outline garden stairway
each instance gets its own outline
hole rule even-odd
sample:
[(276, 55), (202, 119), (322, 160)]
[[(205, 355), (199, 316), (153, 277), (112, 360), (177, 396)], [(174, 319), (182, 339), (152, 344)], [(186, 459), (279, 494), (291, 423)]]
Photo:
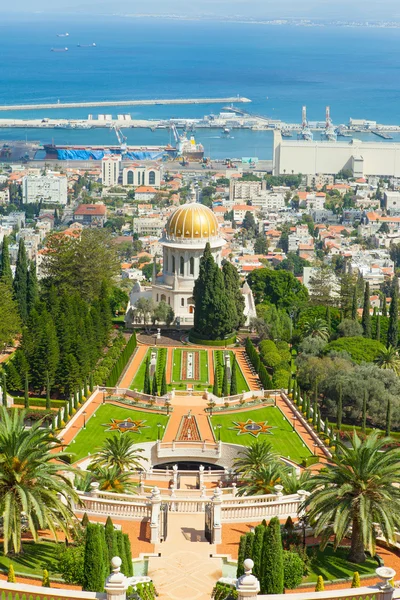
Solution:
[(212, 590), (216, 582), (222, 575), (222, 558), (210, 558), (210, 554), (216, 553), (216, 546), (208, 543), (204, 536), (205, 517), (204, 513), (196, 514), (187, 514), (168, 512), (168, 533), (166, 541), (155, 546), (155, 553), (159, 553), (160, 557), (149, 557), (148, 576), (151, 577), (159, 594), (158, 600), (185, 600), (189, 598), (193, 600), (210, 600)]
[(179, 430), (182, 420), (182, 418), (188, 414), (189, 409), (191, 410), (191, 414), (196, 418), (197, 425), (200, 433), (201, 441), (214, 442), (214, 437), (208, 419), (207, 414), (203, 411), (207, 404), (201, 397), (195, 396), (177, 396), (172, 400), (173, 411), (169, 419), (168, 424), (163, 439), (164, 442), (171, 442), (177, 439)]
[(248, 384), (251, 391), (255, 391), (260, 390), (259, 380), (257, 376), (253, 374), (251, 369), (248, 364), (246, 359), (247, 355), (245, 350), (234, 350), (236, 357), (237, 361)]
[(129, 389), (136, 374), (142, 362), (145, 357), (148, 350), (148, 346), (138, 346), (126, 369), (124, 374), (118, 386), (123, 389)]

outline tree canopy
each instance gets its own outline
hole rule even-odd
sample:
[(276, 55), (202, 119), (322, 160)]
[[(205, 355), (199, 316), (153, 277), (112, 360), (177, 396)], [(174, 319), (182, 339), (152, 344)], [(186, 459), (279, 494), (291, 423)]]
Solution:
[(257, 269), (250, 273), (247, 280), (252, 290), (255, 297), (256, 303), (269, 302), (280, 308), (289, 308), (304, 304), (308, 299), (308, 294), (307, 290), (292, 273), (284, 270), (276, 271), (271, 269), (264, 268), (262, 269)]

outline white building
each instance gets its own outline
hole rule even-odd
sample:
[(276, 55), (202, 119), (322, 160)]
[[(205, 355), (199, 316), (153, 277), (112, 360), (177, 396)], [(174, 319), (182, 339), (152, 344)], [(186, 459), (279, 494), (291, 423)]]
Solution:
[[(177, 208), (167, 221), (161, 243), (163, 255), (163, 268), (161, 277), (153, 277), (152, 292), (151, 296), (154, 302), (165, 301), (174, 311), (177, 325), (192, 325), (194, 321), (194, 305), (193, 290), (195, 282), (199, 275), (200, 260), (203, 254), (207, 241), (210, 245), (212, 254), (217, 264), (221, 267), (222, 257), (222, 249), (226, 242), (219, 236), (219, 224), (213, 212), (204, 205), (195, 202), (191, 202)], [(243, 293), (245, 300), (245, 313), (248, 320), (256, 314), (252, 294), (248, 287), (243, 287)], [(140, 296), (140, 288), (136, 285), (130, 295), (130, 301), (127, 312), (131, 317), (134, 312), (134, 304)], [(144, 292), (144, 297), (148, 297), (148, 292)]]
[(159, 189), (161, 184), (161, 170), (159, 166), (150, 166), (150, 167), (138, 165), (132, 165), (123, 168), (122, 175), (122, 181), (124, 186), (128, 185), (131, 186), (150, 186), (156, 189)]
[(290, 233), (288, 236), (288, 252), (295, 252), (299, 249), (299, 245), (305, 246), (309, 246), (313, 245), (313, 239), (309, 232), (307, 225), (297, 225), (294, 232)]
[(0, 204), (8, 204), (10, 200), (9, 188), (4, 188), (6, 189), (0, 190)]
[(133, 232), (141, 236), (152, 236), (161, 237), (163, 230), (165, 226), (165, 220), (155, 217), (139, 217), (134, 219), (133, 226)]
[(400, 211), (400, 191), (389, 191), (385, 190), (384, 195), (385, 208), (391, 215)]
[(368, 142), (357, 140), (332, 142), (324, 141), (283, 140), (280, 132), (274, 130), (274, 159), (273, 174), (280, 175), (293, 172), (308, 175), (325, 174), (334, 175), (343, 169), (350, 169), (353, 173), (354, 177), (359, 178), (366, 176), (375, 176), (400, 177), (400, 143)]
[(50, 204), (57, 204), (66, 205), (68, 197), (67, 193), (68, 187), (67, 175), (56, 173), (58, 174), (36, 175), (27, 175), (22, 178), (22, 200), (24, 204), (29, 203), (36, 203), (40, 202)]
[(112, 187), (118, 185), (120, 170), (121, 156), (111, 155), (107, 155), (102, 160), (102, 182), (104, 186), (108, 187)]
[(258, 209), (254, 206), (249, 206), (245, 204), (235, 204), (233, 207), (233, 220), (237, 223), (242, 223), (244, 219), (247, 212), (249, 212), (254, 215), (255, 220), (256, 220), (255, 216)]
[(261, 193), (267, 191), (266, 181), (261, 182), (255, 181), (238, 181), (230, 180), (230, 200), (237, 200), (244, 201), (249, 200), (253, 201), (264, 194)]

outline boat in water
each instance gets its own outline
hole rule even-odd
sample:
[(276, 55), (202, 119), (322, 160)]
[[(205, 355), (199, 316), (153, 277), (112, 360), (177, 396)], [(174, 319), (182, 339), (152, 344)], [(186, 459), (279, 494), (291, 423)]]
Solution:
[(68, 37), (69, 35), (69, 33), (67, 32), (65, 33), (56, 34), (58, 35), (56, 36), (61, 38), (64, 37)]
[(226, 127), (224, 127), (222, 131), (223, 134), (228, 135), (229, 135), (231, 131), (230, 128)]
[(96, 43), (91, 43), (93, 44), (78, 44), (77, 47), (83, 48), (96, 47)]
[(60, 53), (61, 52), (67, 52), (68, 50), (68, 48), (66, 47), (64, 48), (52, 48), (51, 51), (54, 52)]

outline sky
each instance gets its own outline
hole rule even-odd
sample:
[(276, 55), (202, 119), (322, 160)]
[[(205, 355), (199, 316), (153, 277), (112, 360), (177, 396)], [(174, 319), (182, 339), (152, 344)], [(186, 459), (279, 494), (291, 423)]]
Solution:
[(378, 3), (361, 0), (282, 0), (278, 2), (274, 0), (110, 0), (65, 0), (58, 2), (51, 0), (16, 0), (10, 3), (4, 0), (0, 0), (0, 7), (2, 12), (24, 12), (28, 13), (45, 11), (48, 15), (58, 13), (86, 13), (93, 12), (105, 14), (115, 13), (138, 14), (142, 13), (151, 14), (159, 14), (170, 13), (191, 16), (208, 14), (221, 17), (225, 15), (236, 16), (249, 16), (259, 18), (300, 17), (338, 19), (358, 19), (364, 21), (368, 19), (400, 19), (400, 8), (398, 0), (382, 0)]

